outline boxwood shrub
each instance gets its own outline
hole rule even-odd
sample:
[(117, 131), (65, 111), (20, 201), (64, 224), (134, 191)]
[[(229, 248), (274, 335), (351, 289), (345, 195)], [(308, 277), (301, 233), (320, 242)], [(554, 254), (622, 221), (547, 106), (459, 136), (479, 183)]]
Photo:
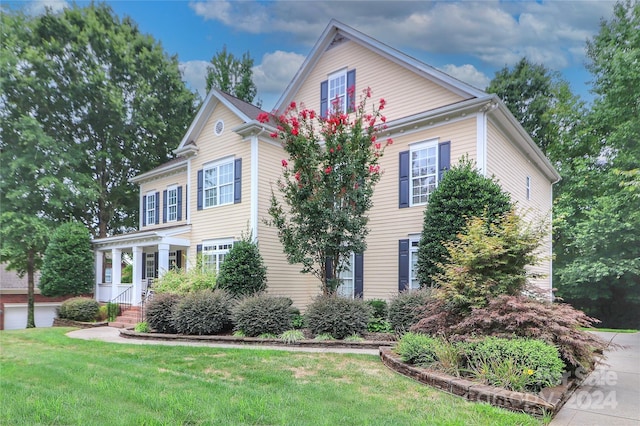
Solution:
[(173, 318), (177, 332), (182, 334), (191, 335), (211, 335), (226, 331), (231, 329), (232, 322), (231, 311), (234, 304), (234, 299), (226, 290), (217, 289), (215, 290), (203, 290), (187, 294), (175, 307)]
[(292, 299), (285, 297), (270, 296), (263, 293), (256, 295), (247, 297), (239, 301), (232, 311), (232, 318), (235, 331), (242, 331), (246, 336), (253, 337), (266, 333), (279, 335), (285, 331), (292, 328)]
[(83, 297), (76, 297), (67, 300), (62, 303), (58, 310), (58, 314), (59, 318), (77, 321), (86, 322), (94, 321), (96, 318), (100, 308), (99, 304), (95, 299)]
[(354, 334), (362, 334), (366, 332), (372, 309), (367, 303), (360, 299), (350, 299), (334, 296), (320, 296), (316, 298), (312, 304), (308, 306), (305, 316), (308, 326), (311, 332), (316, 335), (323, 334), (329, 334), (338, 339), (343, 339)]
[(175, 308), (182, 298), (180, 295), (172, 293), (162, 293), (158, 294), (155, 294), (152, 300), (147, 304), (145, 316), (149, 327), (157, 332), (170, 334), (178, 332), (177, 331), (173, 317)]
[(433, 337), (424, 334), (408, 332), (403, 335), (395, 346), (394, 351), (401, 357), (402, 361), (411, 364), (422, 366), (428, 366), (434, 363), (438, 360), (436, 353), (437, 339)]
[(432, 297), (431, 289), (426, 288), (415, 291), (408, 291), (402, 292), (397, 295), (390, 301), (388, 309), (388, 317), (392, 327), (396, 333), (401, 334), (409, 331), (410, 327), (415, 324), (420, 320), (420, 309), (428, 303)]

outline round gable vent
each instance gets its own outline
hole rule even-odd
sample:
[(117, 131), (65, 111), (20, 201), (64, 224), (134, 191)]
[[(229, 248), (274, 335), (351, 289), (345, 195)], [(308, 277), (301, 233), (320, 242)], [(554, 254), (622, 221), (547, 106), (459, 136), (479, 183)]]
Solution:
[(220, 136), (222, 133), (224, 129), (224, 123), (222, 120), (218, 120), (215, 125), (214, 131), (217, 136)]

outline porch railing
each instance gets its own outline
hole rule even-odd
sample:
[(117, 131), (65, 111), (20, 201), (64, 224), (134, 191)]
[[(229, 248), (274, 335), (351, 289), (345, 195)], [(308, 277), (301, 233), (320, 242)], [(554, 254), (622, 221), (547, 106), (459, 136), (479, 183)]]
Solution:
[[(108, 315), (110, 320), (121, 314), (127, 310), (131, 308), (132, 292), (133, 287), (129, 287), (118, 295), (110, 300), (109, 305), (109, 310)], [(115, 309), (115, 312), (112, 312), (111, 309)]]

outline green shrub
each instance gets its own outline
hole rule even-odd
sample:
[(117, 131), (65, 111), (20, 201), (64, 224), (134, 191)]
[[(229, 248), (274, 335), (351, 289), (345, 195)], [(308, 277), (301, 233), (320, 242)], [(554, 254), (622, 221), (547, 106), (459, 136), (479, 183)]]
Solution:
[(437, 339), (423, 334), (408, 332), (403, 335), (395, 346), (394, 351), (401, 357), (402, 361), (411, 364), (422, 366), (429, 366), (437, 361), (436, 351)]
[(217, 281), (218, 288), (224, 289), (236, 296), (249, 296), (266, 290), (266, 268), (257, 246), (248, 236), (239, 241), (234, 243), (221, 266)]
[(176, 329), (178, 333), (189, 335), (210, 335), (219, 333), (227, 330), (231, 328), (231, 311), (234, 301), (231, 295), (223, 290), (217, 289), (215, 290), (203, 290), (189, 293), (179, 302), (175, 308), (173, 317)]
[(303, 332), (299, 330), (287, 330), (280, 335), (280, 338), (287, 344), (294, 344), (299, 341), (304, 339), (305, 337)]
[(134, 332), (144, 333), (148, 333), (150, 332), (150, 328), (147, 322), (139, 322), (141, 323), (137, 323), (134, 330), (136, 331)]
[(300, 310), (292, 306), (291, 311), (291, 322), (294, 329), (300, 329), (305, 328), (306, 324), (306, 321), (303, 315), (301, 315)]
[(94, 321), (99, 311), (100, 307), (99, 303), (95, 299), (82, 297), (77, 297), (66, 300), (62, 303), (58, 311), (59, 318), (77, 321), (86, 322)]
[(558, 351), (554, 346), (538, 340), (528, 339), (509, 339), (488, 337), (480, 340), (465, 343), (464, 347), (469, 369), (473, 375), (490, 385), (497, 386), (516, 391), (531, 391), (536, 392), (544, 387), (557, 385), (561, 380), (564, 369), (564, 364), (560, 358)]
[[(69, 222), (61, 225), (55, 230), (47, 247), (43, 261), (41, 277), (39, 283), (42, 295), (49, 296), (79, 295), (91, 293), (95, 284), (93, 279), (94, 273), (94, 256), (91, 245), (91, 237), (87, 228), (79, 222)], [(86, 320), (93, 320), (93, 317)]]
[(366, 302), (372, 309), (372, 315), (367, 326), (367, 331), (371, 332), (388, 333), (394, 332), (387, 318), (388, 314), (388, 306), (386, 300), (377, 299), (373, 299)]
[(177, 332), (173, 316), (175, 308), (182, 298), (182, 296), (171, 293), (162, 293), (160, 294), (154, 294), (153, 298), (147, 305), (145, 314), (148, 325), (154, 330), (160, 333), (171, 334)]
[(365, 302), (370, 305), (372, 309), (372, 317), (377, 318), (386, 319), (388, 315), (388, 305), (386, 301), (381, 299), (372, 299)]
[(314, 340), (318, 341), (322, 341), (335, 340), (335, 339), (331, 334), (325, 333), (321, 333), (323, 334), (319, 334), (314, 337)]
[(106, 306), (107, 310), (107, 317), (109, 321), (114, 321), (121, 312), (120, 305), (116, 303), (107, 302)]
[(421, 308), (428, 304), (432, 297), (432, 293), (431, 289), (427, 288), (415, 291), (409, 291), (401, 292), (393, 298), (389, 304), (388, 313), (389, 321), (393, 330), (397, 333), (401, 334), (407, 332), (415, 324), (420, 320)]
[(259, 295), (249, 296), (239, 301), (232, 311), (232, 318), (235, 330), (242, 330), (247, 336), (254, 337), (266, 333), (278, 335), (287, 330), (292, 329), (292, 300), (285, 297), (270, 296), (266, 294), (257, 294)]
[(360, 299), (350, 299), (334, 296), (320, 296), (316, 298), (312, 304), (308, 306), (305, 316), (310, 330), (315, 335), (327, 333), (338, 339), (342, 339), (353, 334), (361, 334), (365, 332), (371, 315), (371, 307), (366, 303)]
[(153, 285), (153, 289), (155, 293), (171, 293), (183, 295), (193, 292), (208, 289), (214, 289), (216, 286), (216, 272), (206, 268), (202, 268), (200, 259), (195, 266), (188, 269), (173, 269), (165, 272), (162, 277), (158, 278)]
[(96, 316), (96, 321), (101, 322), (106, 321), (108, 318), (108, 307), (105, 305), (101, 305)]

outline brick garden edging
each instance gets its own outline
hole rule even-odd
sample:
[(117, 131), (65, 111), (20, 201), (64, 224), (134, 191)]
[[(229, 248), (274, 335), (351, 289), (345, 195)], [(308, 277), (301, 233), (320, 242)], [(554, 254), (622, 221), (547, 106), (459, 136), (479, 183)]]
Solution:
[(575, 379), (551, 388), (545, 388), (537, 395), (527, 393), (508, 391), (504, 389), (481, 384), (462, 378), (450, 376), (440, 372), (407, 364), (401, 361), (401, 358), (392, 351), (391, 347), (380, 347), (380, 356), (383, 364), (394, 371), (428, 385), (452, 394), (463, 397), (470, 401), (488, 403), (494, 406), (538, 416), (549, 414), (553, 415), (562, 407), (582, 380)]
[(86, 328), (103, 327), (108, 325), (107, 321), (103, 322), (83, 322), (66, 319), (54, 318), (52, 326), (55, 327), (76, 327), (86, 329)]

